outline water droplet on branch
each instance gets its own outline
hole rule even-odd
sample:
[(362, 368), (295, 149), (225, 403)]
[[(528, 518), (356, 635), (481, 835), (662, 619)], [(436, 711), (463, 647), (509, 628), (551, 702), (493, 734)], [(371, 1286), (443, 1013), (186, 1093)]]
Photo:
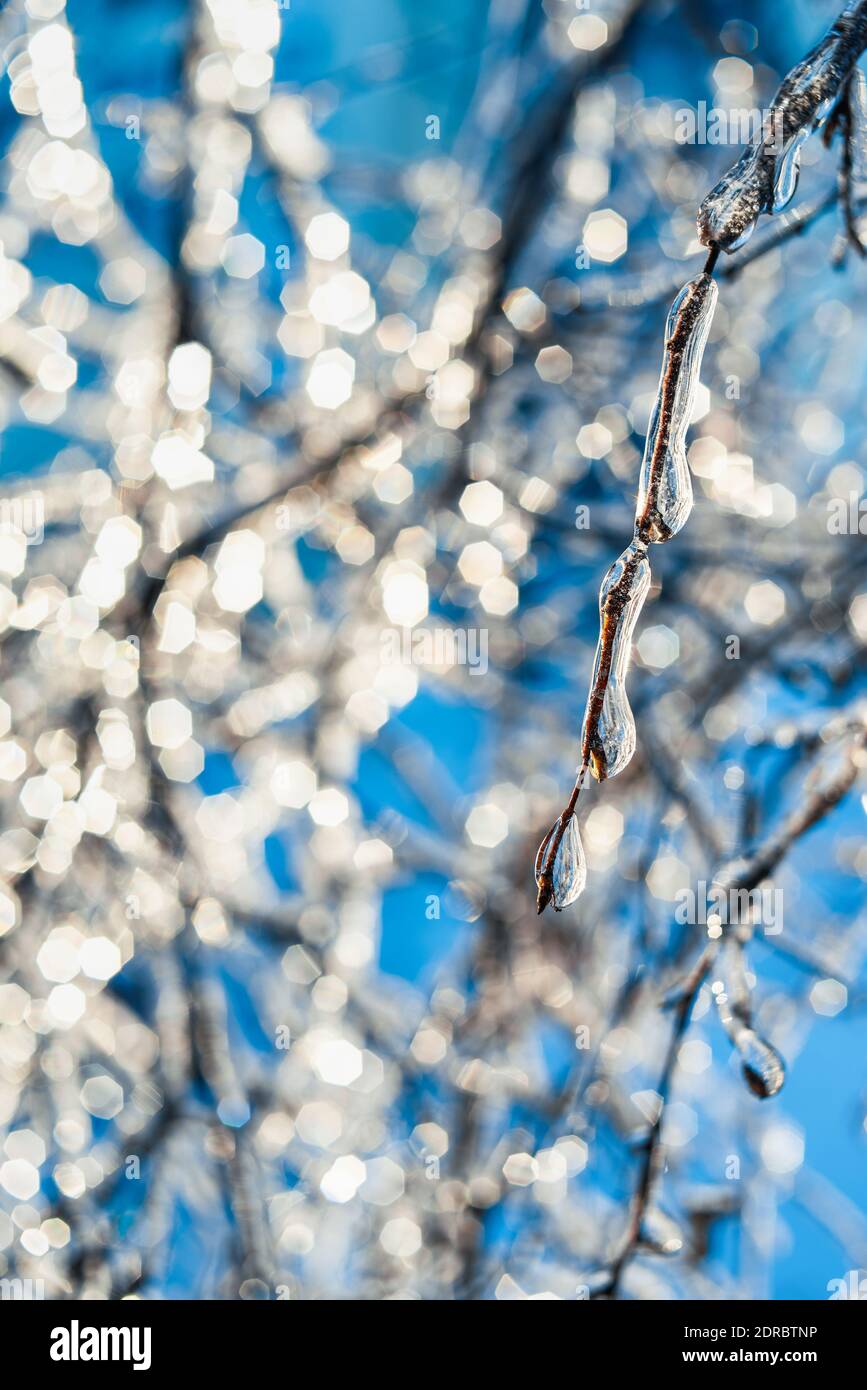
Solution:
[(572, 813), (560, 835), (561, 823), (559, 817), (541, 842), (536, 858), (535, 875), (538, 891), (537, 907), (540, 913), (550, 900), (557, 911), (572, 904), (580, 895), (586, 883), (586, 862), (576, 817)]
[(635, 724), (627, 696), (626, 679), (630, 662), (632, 636), (650, 585), (651, 573), (644, 546), (640, 541), (634, 540), (607, 571), (600, 590), (600, 633), (582, 733), (582, 745), (584, 756), (597, 780), (601, 781), (620, 773), (632, 758), (636, 744)]
[(636, 535), (643, 541), (663, 542), (678, 533), (688, 519), (693, 503), (692, 485), (685, 450), (685, 437), (694, 406), (702, 359), (718, 295), (717, 285), (709, 275), (703, 274), (685, 285), (673, 302), (666, 322), (664, 354), (656, 400), (650, 419), (641, 471), (636, 512)]

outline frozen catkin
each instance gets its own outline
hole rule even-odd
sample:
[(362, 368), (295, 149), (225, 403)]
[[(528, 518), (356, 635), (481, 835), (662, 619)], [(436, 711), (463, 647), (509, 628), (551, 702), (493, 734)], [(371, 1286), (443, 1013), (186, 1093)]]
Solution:
[(814, 49), (788, 74), (776, 93), (760, 133), (702, 201), (696, 220), (701, 243), (731, 253), (748, 241), (762, 213), (779, 213), (795, 194), (799, 175), (801, 151), (804, 141), (823, 124), (848, 83), (857, 59), (867, 44), (867, 0), (855, 0), (846, 9)]
[(600, 629), (581, 738), (581, 761), (570, 801), (541, 843), (536, 858), (537, 909), (540, 913), (551, 901), (557, 911), (578, 899), (586, 880), (586, 861), (574, 812), (588, 768), (599, 782), (619, 774), (629, 763), (636, 748), (636, 730), (626, 688), (633, 633), (652, 580), (647, 545), (667, 541), (683, 527), (691, 511), (693, 496), (685, 449), (685, 436), (694, 405), (702, 358), (718, 293), (711, 275), (705, 272), (686, 284), (676, 297), (666, 322), (662, 367), (656, 401), (650, 418), (640, 479), (633, 540), (610, 568), (601, 585), (599, 601)]

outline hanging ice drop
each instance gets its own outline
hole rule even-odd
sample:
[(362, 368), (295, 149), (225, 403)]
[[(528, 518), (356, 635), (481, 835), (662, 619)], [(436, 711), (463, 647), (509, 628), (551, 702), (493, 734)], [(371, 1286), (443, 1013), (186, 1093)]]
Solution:
[(636, 516), (636, 535), (643, 541), (663, 542), (678, 533), (688, 518), (693, 502), (692, 486), (685, 451), (685, 436), (694, 406), (702, 358), (718, 294), (717, 286), (712, 277), (704, 273), (685, 285), (674, 300), (666, 323), (664, 353), (657, 396), (649, 423), (640, 477)]
[[(774, 151), (777, 142), (782, 146), (775, 161), (773, 197), (770, 211), (774, 214), (781, 213), (790, 202), (796, 191), (800, 174), (801, 149), (811, 134), (820, 129), (834, 103), (834, 96), (828, 96), (821, 100), (813, 113), (812, 118), (785, 141), (781, 139), (768, 145), (768, 149)], [(784, 112), (778, 114), (776, 129), (780, 132), (784, 125)]]
[(741, 1058), (743, 1075), (751, 1091), (760, 1098), (769, 1098), (774, 1095), (782, 1088), (785, 1078), (785, 1065), (779, 1053), (768, 1043), (749, 1028), (744, 1028), (738, 1035), (736, 1041), (737, 1050)]
[(801, 149), (809, 134), (805, 128), (796, 134), (778, 159), (776, 166), (772, 212), (776, 214), (784, 210), (796, 192), (800, 173)]
[[(539, 912), (552, 900), (556, 911), (572, 904), (580, 895), (586, 883), (586, 862), (576, 816), (571, 814), (554, 851), (554, 842), (560, 829), (560, 818), (556, 821), (541, 843), (536, 857), (535, 875), (538, 891)], [(553, 864), (550, 859), (553, 851)]]
[(635, 725), (626, 690), (626, 678), (630, 660), (632, 635), (649, 587), (651, 575), (644, 545), (639, 540), (634, 540), (613, 564), (603, 580), (599, 597), (600, 633), (582, 732), (582, 752), (596, 779), (602, 781), (621, 772), (633, 756), (636, 744)]

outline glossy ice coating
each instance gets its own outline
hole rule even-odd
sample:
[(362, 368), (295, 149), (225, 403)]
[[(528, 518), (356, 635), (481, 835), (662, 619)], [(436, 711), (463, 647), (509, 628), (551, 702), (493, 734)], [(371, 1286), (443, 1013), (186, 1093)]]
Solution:
[(548, 864), (549, 851), (560, 825), (559, 818), (544, 838), (537, 853), (535, 872), (537, 885), (541, 891), (549, 874), (551, 884), (551, 898), (556, 911), (570, 905), (580, 896), (586, 882), (586, 862), (576, 816), (573, 814), (568, 821), (556, 850), (553, 865)]
[(626, 680), (631, 654), (632, 635), (650, 584), (650, 566), (642, 543), (634, 540), (607, 572), (600, 591), (600, 633), (582, 735), (583, 754), (597, 780), (602, 781), (622, 771), (630, 761), (636, 746), (635, 725), (626, 690)]
[(673, 302), (666, 324), (664, 353), (657, 395), (649, 424), (640, 476), (636, 516), (636, 535), (644, 541), (664, 542), (683, 528), (692, 508), (693, 493), (685, 449), (685, 436), (693, 410), (703, 354), (718, 295), (717, 286), (710, 276), (703, 274), (685, 285)]

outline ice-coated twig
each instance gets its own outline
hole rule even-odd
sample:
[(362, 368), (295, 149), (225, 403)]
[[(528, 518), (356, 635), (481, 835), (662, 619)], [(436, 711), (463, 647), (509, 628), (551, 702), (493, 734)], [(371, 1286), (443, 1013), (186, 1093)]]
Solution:
[(818, 44), (785, 78), (774, 97), (761, 133), (707, 195), (699, 207), (697, 226), (701, 243), (730, 252), (742, 246), (751, 235), (761, 214), (782, 211), (794, 194), (798, 177), (801, 146), (810, 133), (819, 128), (846, 87), (858, 57), (867, 45), (867, 0), (853, 0)]
[(632, 635), (650, 584), (650, 568), (646, 553), (646, 542), (637, 536), (608, 571), (600, 589), (600, 634), (582, 734), (582, 765), (589, 765), (598, 781), (615, 775), (627, 765), (635, 749), (635, 725), (626, 694), (625, 679), (629, 663)]
[(751, 1091), (762, 1099), (772, 1097), (781, 1089), (785, 1078), (785, 1064), (776, 1049), (756, 1032), (753, 1021), (749, 986), (747, 981), (744, 954), (745, 944), (734, 935), (726, 938), (726, 967), (724, 988), (715, 988), (715, 999), (720, 1019), (728, 1036), (740, 1057), (744, 1077)]
[(624, 1270), (639, 1246), (646, 1213), (651, 1207), (665, 1162), (665, 1150), (662, 1139), (662, 1124), (674, 1078), (680, 1046), (688, 1027), (693, 1007), (704, 977), (704, 973), (694, 972), (689, 988), (682, 995), (675, 1008), (674, 1022), (656, 1091), (660, 1102), (644, 1144), (639, 1173), (632, 1199), (626, 1228), (620, 1241), (606, 1281), (599, 1290), (597, 1297), (612, 1298), (616, 1296)]
[[(616, 1298), (626, 1267), (639, 1248), (646, 1214), (653, 1204), (665, 1162), (663, 1121), (678, 1062), (679, 1051), (701, 988), (717, 960), (722, 946), (734, 950), (729, 962), (727, 998), (717, 1001), (722, 1021), (742, 1057), (745, 1078), (751, 1090), (762, 1098), (773, 1096), (784, 1082), (783, 1059), (753, 1031), (748, 985), (743, 975), (742, 941), (726, 936), (705, 942), (690, 967), (663, 1001), (673, 1014), (672, 1029), (663, 1064), (655, 1089), (661, 1101), (643, 1146), (641, 1161), (625, 1230), (605, 1278), (591, 1297)], [(786, 819), (781, 830), (766, 840), (753, 854), (741, 862), (737, 881), (742, 887), (754, 888), (783, 858), (808, 829), (822, 820), (842, 799), (864, 767), (864, 752), (867, 729), (860, 727), (846, 749), (843, 769), (834, 777), (817, 785), (799, 809)]]
[(599, 781), (624, 769), (635, 748), (635, 728), (624, 687), (631, 635), (650, 582), (646, 545), (667, 541), (684, 526), (692, 506), (692, 487), (683, 443), (718, 290), (712, 276), (720, 251), (733, 252), (748, 240), (761, 212), (780, 212), (792, 198), (797, 183), (801, 145), (811, 132), (820, 127), (834, 108), (833, 122), (843, 130), (845, 151), (838, 191), (849, 237), (859, 247), (852, 190), (863, 112), (867, 112), (863, 79), (854, 64), (867, 44), (867, 0), (853, 0), (817, 46), (791, 71), (778, 90), (762, 132), (700, 204), (697, 220), (700, 241), (710, 249), (704, 271), (679, 292), (669, 313), (659, 387), (646, 438), (633, 542), (607, 574), (600, 593), (600, 635), (582, 735), (582, 758), (569, 802), (540, 845), (535, 864), (538, 913), (552, 901), (556, 911), (573, 902), (582, 891), (586, 876), (585, 858), (573, 818), (588, 767)]
[(736, 861), (725, 868), (717, 878), (730, 891), (751, 891), (774, 871), (793, 843), (834, 808), (847, 793), (863, 770), (867, 759), (867, 725), (862, 724), (846, 750), (841, 767), (828, 779), (817, 783), (803, 801), (784, 822), (780, 830), (773, 834), (749, 857)]
[(704, 272), (679, 291), (667, 319), (665, 349), (657, 396), (649, 425), (641, 472), (635, 526), (635, 538), (643, 543), (667, 541), (683, 527), (692, 508), (692, 486), (684, 446), (684, 440), (696, 391), (701, 362), (719, 290), (710, 275)]
[[(770, 835), (750, 854), (721, 867), (714, 877), (714, 883), (730, 894), (751, 893), (777, 868), (793, 846), (806, 832), (825, 818), (843, 799), (867, 765), (867, 726), (861, 721), (845, 749), (840, 767), (829, 777), (817, 777), (818, 767), (807, 781), (813, 785), (796, 809), (785, 819), (780, 829)], [(753, 1041), (742, 1030), (752, 1030), (749, 994), (743, 975), (742, 961), (730, 956), (729, 986), (725, 998), (717, 1000), (723, 1025), (743, 1056), (746, 1074), (748, 1045)], [(667, 1007), (680, 1006), (685, 996), (694, 997), (716, 960), (721, 942), (741, 950), (745, 942), (733, 937), (723, 928), (723, 936), (706, 943), (694, 964), (676, 986), (669, 991), (664, 1001)], [(752, 1078), (746, 1076), (753, 1089)]]
[(636, 746), (635, 725), (625, 689), (633, 631), (651, 583), (647, 544), (664, 542), (677, 533), (685, 523), (692, 505), (692, 489), (683, 441), (694, 403), (701, 362), (718, 291), (711, 275), (719, 253), (712, 251), (701, 274), (681, 289), (672, 306), (666, 324), (663, 362), (656, 402), (649, 422), (632, 541), (604, 577), (600, 591), (600, 633), (582, 731), (580, 766), (569, 802), (540, 845), (536, 860), (537, 910), (540, 914), (551, 900), (558, 911), (575, 901), (583, 889), (586, 876), (585, 859), (574, 814), (588, 768), (599, 782), (618, 774), (628, 765)]
[(853, 247), (859, 256), (864, 257), (867, 253), (858, 229), (856, 187), (863, 182), (865, 171), (865, 145), (867, 141), (867, 82), (862, 71), (856, 67), (850, 75), (843, 95), (827, 128), (829, 141), (834, 130), (839, 129), (843, 142), (843, 151), (838, 174), (838, 192), (843, 218), (843, 231), (839, 234), (831, 256), (832, 262), (837, 267), (842, 265), (849, 246)]

